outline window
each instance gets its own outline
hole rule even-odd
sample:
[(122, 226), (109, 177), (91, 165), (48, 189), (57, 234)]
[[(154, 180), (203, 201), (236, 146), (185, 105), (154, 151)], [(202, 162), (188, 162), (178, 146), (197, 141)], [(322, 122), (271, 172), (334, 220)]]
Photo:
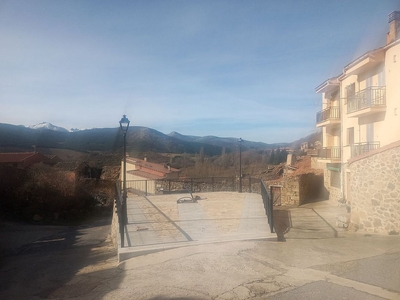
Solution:
[(330, 173), (330, 186), (332, 187), (341, 188), (340, 179), (341, 175), (340, 177), (340, 172), (334, 171), (330, 171), (331, 175)]
[(354, 127), (350, 127), (352, 128), (347, 128), (347, 145), (353, 145), (354, 143)]

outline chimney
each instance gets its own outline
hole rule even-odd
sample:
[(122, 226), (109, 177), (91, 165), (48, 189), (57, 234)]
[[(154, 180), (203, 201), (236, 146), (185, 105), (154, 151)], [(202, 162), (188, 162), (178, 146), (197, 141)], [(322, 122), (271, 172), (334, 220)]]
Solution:
[(389, 14), (389, 31), (387, 35), (387, 44), (389, 44), (393, 42), (399, 38), (400, 36), (400, 11), (394, 11)]

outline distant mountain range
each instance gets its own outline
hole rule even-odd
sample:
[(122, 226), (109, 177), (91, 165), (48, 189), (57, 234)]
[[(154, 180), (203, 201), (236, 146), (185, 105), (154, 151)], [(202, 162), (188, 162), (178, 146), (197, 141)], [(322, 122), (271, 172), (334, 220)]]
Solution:
[[(33, 126), (27, 127), (0, 123), (0, 151), (2, 152), (14, 149), (26, 149), (25, 151), (32, 150), (33, 146), (45, 148), (53, 148), (66, 149), (80, 151), (115, 151), (122, 148), (123, 142), (122, 135), (119, 128), (101, 128), (72, 131), (47, 123), (41, 123)], [(217, 155), (221, 154), (224, 148), (226, 153), (237, 151), (238, 147), (238, 138), (224, 138), (213, 136), (207, 136), (203, 137), (184, 135), (174, 132), (167, 135), (151, 128), (136, 126), (131, 126), (127, 134), (127, 150), (137, 152), (182, 153), (199, 153), (202, 147), (206, 155)], [(265, 143), (248, 141), (244, 140), (242, 144), (243, 149), (268, 149), (280, 147), (288, 147), (290, 143), (269, 144)]]

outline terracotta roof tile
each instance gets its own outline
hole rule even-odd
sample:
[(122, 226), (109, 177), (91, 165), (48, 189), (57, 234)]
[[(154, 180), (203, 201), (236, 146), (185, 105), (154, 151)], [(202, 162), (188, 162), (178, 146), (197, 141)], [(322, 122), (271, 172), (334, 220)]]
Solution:
[(149, 179), (158, 180), (156, 179), (161, 179), (165, 178), (163, 176), (159, 176), (154, 174), (152, 174), (138, 170), (132, 170), (127, 172), (129, 174), (130, 174), (145, 178)]
[(21, 162), (30, 157), (36, 154), (36, 152), (22, 152), (20, 153), (0, 153), (0, 162), (3, 163), (16, 163)]
[(127, 157), (127, 163), (136, 164), (134, 165), (140, 166), (144, 168), (151, 169), (166, 174), (170, 173), (179, 172), (179, 170), (174, 168), (172, 168), (168, 169), (168, 168), (161, 164), (153, 163), (143, 160), (135, 158)]

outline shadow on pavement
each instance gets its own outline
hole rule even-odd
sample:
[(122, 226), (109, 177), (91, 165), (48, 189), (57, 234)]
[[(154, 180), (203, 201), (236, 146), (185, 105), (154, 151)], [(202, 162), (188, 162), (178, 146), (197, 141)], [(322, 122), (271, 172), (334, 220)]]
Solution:
[[(81, 297), (94, 291), (102, 283), (101, 279), (108, 278), (116, 278), (115, 274), (119, 271), (117, 267), (117, 254), (111, 243), (107, 238), (110, 231), (110, 219), (105, 220), (99, 220), (86, 225), (54, 229), (52, 234), (47, 230), (43, 231), (45, 235), (16, 249), (8, 249), (7, 254), (3, 257), (0, 269), (0, 299), (29, 299), (34, 297), (49, 298), (58, 298)], [(113, 280), (114, 286), (107, 285), (107, 289), (96, 291), (96, 298), (100, 298), (118, 286), (119, 282)], [(29, 230), (29, 226), (22, 226), (23, 230)], [(18, 234), (18, 230), (14, 229), (14, 234)], [(38, 230), (37, 226), (31, 230)]]
[(201, 300), (205, 298), (191, 297), (171, 297), (173, 298), (169, 297), (161, 296), (157, 296), (155, 297), (147, 299), (150, 300)]
[(274, 215), (274, 226), (278, 241), (286, 241), (286, 239), (284, 235), (289, 232), (291, 227), (292, 227), (291, 214), (289, 210), (285, 210), (277, 209), (273, 211)]

